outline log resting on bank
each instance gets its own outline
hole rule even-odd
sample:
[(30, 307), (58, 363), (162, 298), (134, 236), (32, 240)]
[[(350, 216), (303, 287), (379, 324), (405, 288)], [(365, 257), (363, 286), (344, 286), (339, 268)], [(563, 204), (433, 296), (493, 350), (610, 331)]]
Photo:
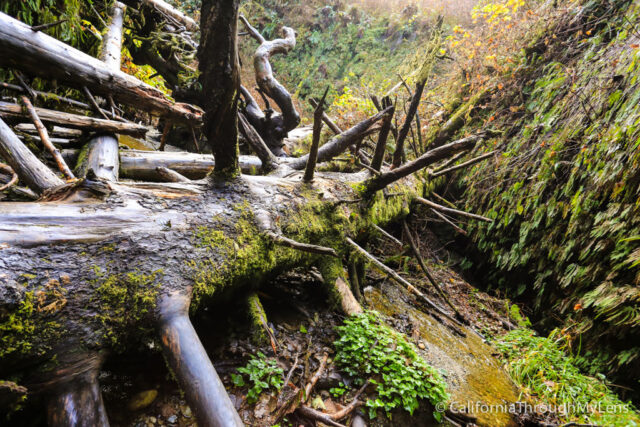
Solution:
[(5, 14), (0, 13), (0, 66), (19, 70), (32, 75), (49, 79), (55, 79), (64, 84), (80, 89), (86, 86), (95, 94), (106, 96), (112, 95), (115, 101), (134, 106), (139, 109), (170, 118), (174, 121), (197, 124), (201, 121), (203, 111), (191, 105), (174, 102), (160, 91), (119, 70), (114, 71), (98, 59), (92, 57), (41, 32), (35, 32), (27, 25)]

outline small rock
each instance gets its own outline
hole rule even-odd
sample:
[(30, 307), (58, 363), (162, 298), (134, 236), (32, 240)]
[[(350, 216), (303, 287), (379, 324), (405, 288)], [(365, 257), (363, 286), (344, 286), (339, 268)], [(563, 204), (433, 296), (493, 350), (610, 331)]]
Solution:
[(128, 408), (132, 411), (136, 411), (148, 407), (154, 401), (158, 394), (158, 390), (147, 390), (138, 393), (132, 397), (128, 404)]
[(152, 417), (154, 416), (150, 417), (148, 420), (152, 423), (155, 424), (157, 421), (156, 417)]
[(419, 348), (423, 350), (426, 348), (425, 344), (423, 342), (419, 342), (418, 345)]
[(173, 415), (167, 418), (167, 422), (171, 424), (175, 424), (177, 421), (178, 417), (175, 415)]

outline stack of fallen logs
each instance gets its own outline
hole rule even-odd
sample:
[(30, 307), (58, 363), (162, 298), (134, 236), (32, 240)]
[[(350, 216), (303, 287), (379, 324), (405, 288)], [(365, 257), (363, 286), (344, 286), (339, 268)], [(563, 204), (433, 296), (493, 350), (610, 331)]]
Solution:
[[(206, 195), (204, 183), (189, 183), (193, 179), (203, 178), (211, 169), (215, 160), (212, 156), (188, 153), (119, 150), (116, 134), (142, 136), (148, 128), (124, 119), (116, 103), (128, 105), (164, 118), (172, 123), (200, 126), (202, 111), (193, 105), (176, 103), (158, 90), (119, 70), (124, 5), (116, 2), (100, 59), (93, 58), (0, 12), (0, 66), (36, 77), (55, 80), (85, 93), (87, 103), (65, 98), (55, 97), (71, 109), (95, 112), (100, 118), (40, 108), (33, 104), (55, 96), (33, 90), (18, 72), (19, 85), (3, 84), (1, 88), (17, 93), (20, 103), (0, 102), (0, 155), (9, 165), (0, 165), (0, 176), (8, 176), (0, 189), (23, 184), (20, 194), (43, 201), (62, 201), (57, 204), (24, 204), (7, 206), (2, 213), (11, 220), (0, 231), (0, 248), (20, 261), (23, 256), (39, 262), (39, 256), (30, 256), (27, 249), (50, 243), (98, 242), (106, 238), (141, 233), (164, 233), (167, 228), (179, 229), (189, 218), (174, 206), (163, 209), (147, 208), (147, 203), (114, 205), (109, 215), (76, 207), (72, 196), (84, 189), (119, 192), (124, 197), (143, 199), (157, 190), (183, 196)], [(250, 194), (263, 206), (255, 211), (260, 231), (276, 244), (340, 260), (335, 250), (287, 239), (278, 228), (276, 199), (292, 181), (287, 177), (297, 174), (305, 182), (337, 194), (325, 181), (333, 179), (349, 184), (360, 183), (360, 195), (369, 195), (434, 164), (444, 162), (440, 167), (429, 172), (429, 176), (439, 176), (489, 157), (485, 155), (456, 166), (446, 160), (457, 154), (468, 152), (490, 135), (481, 133), (435, 147), (415, 159), (391, 169), (385, 167), (384, 158), (388, 135), (398, 131), (391, 125), (395, 109), (389, 98), (384, 98), (377, 113), (343, 132), (325, 113), (325, 95), (315, 104), (313, 137), (309, 154), (298, 158), (277, 158), (246, 117), (240, 116), (238, 127), (258, 157), (240, 155), (239, 162), (244, 171), (273, 171), (261, 181), (243, 180), (267, 190)], [(163, 351), (200, 423), (204, 425), (242, 425), (240, 420), (188, 317), (192, 283), (176, 273), (170, 286), (162, 290), (155, 313)], [(79, 415), (89, 425), (108, 425), (97, 382), (101, 359), (97, 357), (84, 371), (82, 381), (74, 379), (50, 400), (49, 418), (53, 424), (61, 425)], [(451, 316), (417, 289), (370, 254), (354, 240), (345, 236), (345, 244), (415, 295), (440, 317), (447, 319), (458, 333), (463, 333), (460, 316)], [(360, 166), (368, 172), (327, 177), (316, 172), (317, 164), (331, 160), (353, 147)], [(348, 286), (340, 276), (333, 285), (342, 296), (342, 308), (348, 315), (362, 310)], [(358, 145), (379, 121), (378, 139), (372, 156), (359, 156)], [(191, 207), (196, 213), (210, 217), (232, 206), (220, 198), (215, 206), (211, 200)], [(181, 183), (146, 188), (149, 192), (142, 196), (142, 188), (119, 183), (120, 177), (146, 181), (156, 180)], [(91, 133), (81, 149), (58, 149), (60, 140), (78, 137), (78, 130)], [(419, 197), (418, 201), (439, 214), (472, 215)], [(57, 168), (55, 174), (25, 143), (40, 143)], [(337, 134), (320, 147), (320, 133), (324, 122)], [(63, 219), (53, 229), (46, 228), (58, 211)], [(334, 414), (321, 421), (335, 425), (340, 414)], [(29, 218), (28, 225), (12, 220), (23, 214)], [(10, 279), (19, 272), (6, 264)], [(363, 201), (364, 197), (335, 203)], [(107, 102), (100, 105), (96, 96), (104, 98)], [(12, 129), (5, 122), (20, 123)], [(247, 190), (236, 182), (238, 192)], [(306, 413), (320, 420), (322, 415)], [(489, 220), (478, 216), (470, 216), (474, 219)], [(54, 213), (35, 209), (42, 207)], [(174, 255), (164, 260), (169, 264)]]

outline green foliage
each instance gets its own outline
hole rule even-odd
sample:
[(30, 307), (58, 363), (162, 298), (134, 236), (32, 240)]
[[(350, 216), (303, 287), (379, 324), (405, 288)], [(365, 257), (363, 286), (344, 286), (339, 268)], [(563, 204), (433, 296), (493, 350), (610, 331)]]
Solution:
[(569, 353), (569, 344), (568, 337), (561, 334), (559, 330), (554, 331), (546, 338), (537, 336), (531, 329), (519, 329), (509, 333), (498, 340), (495, 344), (506, 360), (509, 373), (517, 383), (524, 387), (526, 394), (553, 409), (557, 408), (562, 422), (572, 422), (584, 424), (615, 426), (635, 426), (640, 424), (640, 416), (631, 404), (623, 402), (607, 387), (604, 376), (600, 375), (596, 378), (587, 376), (580, 372), (573, 357)]
[[(369, 311), (352, 317), (346, 320), (343, 326), (336, 328), (340, 338), (334, 343), (337, 352), (335, 360), (345, 374), (355, 378), (361, 384), (368, 379), (376, 386), (376, 397), (368, 400), (366, 404), (369, 408), (369, 416), (374, 419), (379, 409), (383, 409), (388, 416), (396, 408), (402, 408), (412, 414), (422, 399), (428, 400), (434, 406), (448, 400), (446, 385), (439, 372), (424, 361), (417, 353), (415, 346), (407, 341), (404, 336), (388, 327), (376, 312)], [(434, 415), (438, 420), (441, 415), (434, 411)]]
[[(256, 403), (260, 395), (263, 391), (271, 389), (280, 390), (283, 384), (283, 370), (278, 367), (275, 359), (267, 359), (263, 353), (258, 352), (258, 355), (251, 358), (245, 367), (238, 368), (237, 371), (245, 376), (251, 386), (247, 395), (247, 402), (250, 404)], [(245, 377), (238, 374), (232, 374), (232, 380), (235, 385), (240, 387), (245, 386)]]
[[(509, 136), (495, 141), (504, 151), (497, 161), (482, 163), (465, 171), (460, 183), (464, 190), (465, 209), (496, 219), (492, 224), (469, 223), (468, 229), (482, 255), (474, 258), (474, 267), (489, 272), (488, 281), (530, 301), (542, 312), (552, 312), (563, 319), (575, 335), (582, 334), (587, 352), (593, 349), (593, 363), (588, 363), (591, 372), (622, 372), (640, 358), (636, 343), (640, 324), (640, 242), (632, 237), (640, 235), (638, 207), (640, 152), (640, 88), (637, 83), (640, 70), (640, 52), (633, 37), (640, 13), (639, 5), (616, 1), (617, 13), (606, 17), (606, 25), (585, 24), (582, 30), (570, 34), (571, 54), (547, 38), (547, 53), (521, 68), (515, 93), (502, 94), (498, 100), (487, 105), (481, 119), (467, 124), (462, 132), (471, 132), (484, 125), (487, 117), (494, 117), (493, 125)], [(582, 1), (571, 6), (572, 14), (580, 7), (595, 21), (610, 9), (600, 2)], [(587, 366), (585, 357), (577, 360)], [(489, 143), (487, 151), (496, 148)]]

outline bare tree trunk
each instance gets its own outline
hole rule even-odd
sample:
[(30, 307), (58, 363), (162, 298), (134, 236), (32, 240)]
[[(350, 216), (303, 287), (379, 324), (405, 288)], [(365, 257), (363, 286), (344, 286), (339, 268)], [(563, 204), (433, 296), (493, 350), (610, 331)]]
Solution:
[(201, 42), (198, 50), (200, 77), (203, 90), (203, 106), (205, 110), (204, 133), (208, 140), (216, 160), (215, 170), (218, 174), (232, 176), (238, 174), (238, 99), (240, 87), (239, 67), (237, 47), (237, 27), (239, 0), (203, 0), (201, 12)]

